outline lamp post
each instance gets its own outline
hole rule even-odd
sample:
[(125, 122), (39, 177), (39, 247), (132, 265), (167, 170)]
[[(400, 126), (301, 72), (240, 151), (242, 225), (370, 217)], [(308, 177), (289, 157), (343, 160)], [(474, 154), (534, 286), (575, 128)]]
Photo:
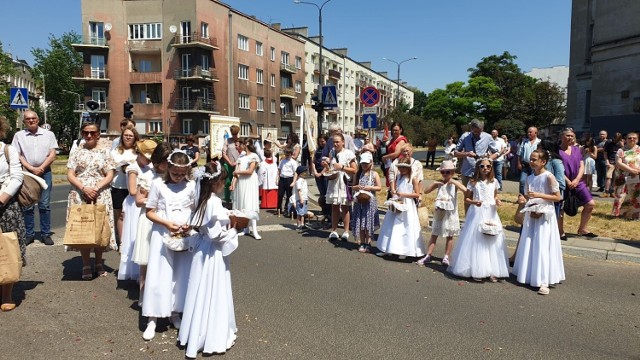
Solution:
[(400, 89), (400, 69), (402, 64), (408, 61), (415, 60), (417, 59), (417, 57), (413, 57), (399, 62), (388, 58), (383, 58), (383, 60), (386, 60), (395, 63), (397, 66), (397, 84), (396, 103), (396, 107), (397, 109), (399, 105)]
[(44, 106), (44, 121), (46, 125), (47, 123), (47, 111), (46, 94), (45, 77), (43, 73), (43, 72), (36, 68), (32, 68), (35, 70), (39, 72), (43, 83), (43, 89), (42, 87), (43, 92), (42, 93), (42, 98), (44, 103), (43, 108)]
[[(318, 9), (319, 17), (318, 16), (319, 22), (319, 70), (320, 76), (318, 88), (318, 95), (319, 103), (317, 104), (322, 104), (322, 86), (324, 85), (323, 64), (323, 44), (322, 21), (322, 13), (323, 7), (332, 0), (326, 0), (320, 5), (316, 4), (316, 3), (297, 0), (293, 0), (295, 4), (302, 4), (313, 5)], [(318, 105), (316, 109), (318, 116), (318, 135), (322, 134), (323, 110), (323, 105)]]

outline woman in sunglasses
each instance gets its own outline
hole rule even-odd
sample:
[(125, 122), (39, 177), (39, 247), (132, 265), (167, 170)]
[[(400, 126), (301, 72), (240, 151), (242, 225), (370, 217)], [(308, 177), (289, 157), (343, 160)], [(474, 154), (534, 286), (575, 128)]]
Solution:
[[(81, 133), (85, 142), (78, 146), (77, 150), (71, 153), (67, 165), (68, 170), (67, 175), (71, 188), (68, 199), (67, 220), (72, 206), (92, 202), (105, 205), (107, 216), (111, 230), (111, 234), (109, 248), (116, 250), (117, 248), (115, 237), (113, 211), (113, 206), (110, 187), (115, 171), (115, 163), (108, 148), (98, 147), (98, 143), (100, 136), (99, 128), (95, 122), (85, 122), (81, 128)], [(80, 248), (82, 259), (82, 280), (91, 280), (93, 276), (90, 259), (91, 248)], [(103, 265), (102, 254), (105, 248), (96, 247), (92, 249), (95, 254), (95, 270), (98, 276), (105, 276), (106, 272)]]

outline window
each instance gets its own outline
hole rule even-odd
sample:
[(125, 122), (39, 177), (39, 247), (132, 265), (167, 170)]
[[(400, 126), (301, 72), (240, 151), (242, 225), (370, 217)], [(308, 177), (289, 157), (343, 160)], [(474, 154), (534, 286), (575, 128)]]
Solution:
[(144, 23), (142, 24), (129, 24), (128, 29), (129, 29), (128, 40), (155, 40), (162, 39), (162, 23)]
[(210, 67), (210, 64), (209, 55), (203, 54), (201, 56), (201, 65), (202, 69), (208, 71)]
[(263, 70), (261, 69), (256, 69), (256, 82), (259, 84), (263, 84)]
[(91, 55), (91, 78), (96, 79), (102, 79), (106, 78), (105, 67), (105, 59), (104, 55)]
[(249, 67), (245, 65), (241, 64), (239, 64), (239, 73), (238, 78), (244, 80), (248, 80)]
[(89, 24), (90, 40), (91, 44), (104, 45), (106, 41), (105, 42), (104, 31), (104, 23), (102, 22), (90, 22)]
[(262, 97), (257, 97), (257, 111), (264, 111), (264, 98)]
[(162, 133), (162, 122), (160, 121), (150, 121), (149, 124), (149, 133)]
[(185, 134), (192, 134), (192, 119), (183, 119), (182, 122), (182, 133)]
[(275, 100), (271, 100), (270, 109), (272, 114), (275, 114), (276, 112), (276, 104)]
[(263, 54), (263, 44), (260, 42), (256, 41), (256, 55), (262, 56)]
[(289, 53), (282, 51), (281, 54), (281, 63), (284, 64), (288, 65), (289, 63)]
[(297, 116), (301, 116), (302, 114), (302, 105), (298, 105), (300, 104), (296, 105), (295, 106), (295, 115)]
[(275, 87), (275, 74), (270, 74), (270, 85), (271, 87)]
[(209, 134), (210, 132), (210, 123), (209, 119), (204, 119), (206, 120), (202, 120), (202, 125), (203, 133), (205, 134)]
[(181, 34), (181, 43), (190, 43), (191, 41), (191, 22), (189, 21), (181, 21), (181, 28), (180, 26)]
[(296, 81), (295, 84), (295, 92), (297, 93), (301, 93), (302, 89), (302, 85), (301, 81)]
[(245, 36), (239, 34), (238, 37), (238, 48), (241, 50), (248, 51), (249, 49), (249, 39)]
[(243, 94), (239, 94), (239, 108), (242, 109), (250, 109), (250, 99), (249, 95)]
[(248, 124), (241, 124), (240, 127), (239, 137), (246, 137), (250, 136), (251, 130), (251, 126)]
[(152, 62), (149, 60), (141, 59), (139, 63), (139, 66), (137, 70), (140, 72), (151, 72), (152, 70)]
[(202, 22), (201, 25), (201, 36), (206, 39), (209, 38), (209, 34), (208, 23)]
[(274, 47), (271, 47), (270, 50), (270, 59), (271, 61), (275, 61), (275, 55), (276, 57), (275, 53), (276, 51)]
[(297, 69), (301, 69), (302, 59), (298, 56), (296, 56), (295, 59), (295, 66)]

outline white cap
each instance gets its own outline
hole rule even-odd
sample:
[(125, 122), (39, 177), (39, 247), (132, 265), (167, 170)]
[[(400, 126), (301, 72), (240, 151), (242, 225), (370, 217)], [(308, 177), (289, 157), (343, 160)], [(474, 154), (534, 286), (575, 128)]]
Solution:
[(368, 152), (365, 152), (360, 155), (360, 163), (372, 163), (373, 159), (372, 154)]

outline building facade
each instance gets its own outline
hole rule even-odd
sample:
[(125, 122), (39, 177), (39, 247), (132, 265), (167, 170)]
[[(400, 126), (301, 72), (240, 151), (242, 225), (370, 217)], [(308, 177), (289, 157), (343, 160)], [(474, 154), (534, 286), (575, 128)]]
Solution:
[(617, 132), (640, 131), (640, 54), (640, 24), (635, 17), (640, 11), (640, 3), (632, 0), (599, 1), (593, 0), (572, 0), (570, 63), (567, 104), (567, 125), (579, 131), (595, 133), (602, 129), (606, 130), (611, 134)]
[(74, 44), (75, 49), (83, 54), (83, 68), (73, 79), (84, 84), (84, 96), (77, 108), (77, 112), (96, 111), (102, 120), (101, 132), (116, 136), (119, 132), (119, 124), (124, 115), (124, 103), (131, 102), (138, 131), (142, 134), (158, 134), (177, 137), (181, 143), (185, 134), (208, 134), (210, 116), (215, 114), (240, 118), (241, 135), (257, 134), (262, 126), (275, 127), (284, 135), (292, 130), (298, 120), (291, 114), (304, 103), (303, 82), (304, 42), (216, 1), (206, 0), (178, 1), (147, 0), (141, 1), (107, 0), (101, 1), (82, 0), (83, 37)]

